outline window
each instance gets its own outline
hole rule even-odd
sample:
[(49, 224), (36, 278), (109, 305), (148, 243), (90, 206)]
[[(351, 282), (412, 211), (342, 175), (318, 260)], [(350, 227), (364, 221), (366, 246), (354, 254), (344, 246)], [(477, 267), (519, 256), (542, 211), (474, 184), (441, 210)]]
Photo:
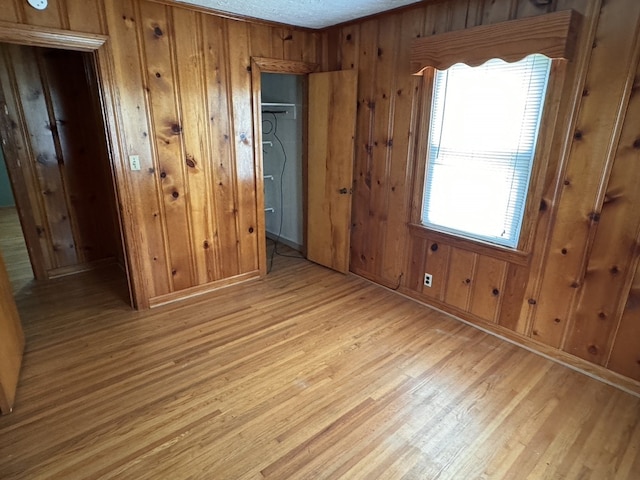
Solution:
[(550, 68), (551, 60), (543, 55), (535, 54), (513, 63), (507, 63), (499, 59), (490, 60), (478, 67), (457, 64), (435, 74), (421, 219), (423, 226), (513, 248), (518, 245)]

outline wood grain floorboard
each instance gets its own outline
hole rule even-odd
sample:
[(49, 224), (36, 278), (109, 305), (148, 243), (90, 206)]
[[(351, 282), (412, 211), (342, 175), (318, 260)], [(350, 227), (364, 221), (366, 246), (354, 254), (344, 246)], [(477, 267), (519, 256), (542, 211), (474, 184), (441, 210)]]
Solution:
[(16, 294), (28, 342), (14, 412), (0, 419), (0, 479), (14, 479), (484, 479), (635, 479), (640, 478), (640, 399), (505, 342), (354, 276), (344, 276), (302, 260), (275, 256), (272, 272), (264, 279), (227, 288), (205, 296), (143, 312), (135, 312), (128, 307), (126, 286), (121, 270), (110, 266), (34, 285)]

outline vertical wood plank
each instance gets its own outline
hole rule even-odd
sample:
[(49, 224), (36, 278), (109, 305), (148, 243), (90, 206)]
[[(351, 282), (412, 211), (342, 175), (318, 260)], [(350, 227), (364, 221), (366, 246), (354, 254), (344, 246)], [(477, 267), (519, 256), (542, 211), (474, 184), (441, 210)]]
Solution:
[(352, 213), (351, 259), (351, 269), (366, 271), (372, 274), (375, 270), (375, 264), (365, 255), (370, 251), (369, 244), (369, 229), (371, 225), (370, 218), (370, 204), (372, 184), (371, 167), (373, 159), (373, 147), (372, 140), (375, 110), (374, 103), (377, 49), (378, 25), (377, 21), (371, 20), (360, 25), (358, 40), (358, 59), (356, 68), (358, 69), (358, 103), (355, 145), (354, 178), (354, 188), (353, 192), (354, 206)]
[[(183, 130), (182, 119), (176, 103), (179, 102), (174, 73), (174, 32), (168, 16), (168, 8), (163, 5), (150, 2), (140, 2), (140, 10), (143, 20), (141, 33), (145, 54), (144, 58), (149, 97), (153, 131), (162, 193), (164, 221), (168, 244), (168, 257), (172, 281), (172, 291), (178, 291), (195, 285), (190, 237), (190, 227), (188, 215), (189, 207), (188, 202), (189, 194), (184, 177), (184, 170), (186, 166), (182, 143)], [(183, 92), (184, 101), (189, 102), (190, 92)]]
[(450, 255), (448, 275), (444, 300), (448, 304), (465, 311), (469, 309), (470, 296), (474, 275), (476, 263), (478, 255), (472, 252), (452, 247)]
[(358, 68), (359, 62), (359, 47), (360, 29), (359, 24), (352, 24), (340, 30), (339, 51), (338, 61), (339, 59), (341, 69), (351, 69)]
[(423, 270), (425, 265), (428, 243), (426, 238), (418, 237), (417, 236), (410, 239), (410, 254), (408, 263), (409, 271), (404, 283), (410, 289), (417, 292), (421, 292), (423, 284)]
[(66, 10), (68, 18), (69, 29), (74, 31), (94, 33), (106, 34), (104, 14), (104, 0), (67, 0), (67, 6)]
[(471, 295), (471, 301), (470, 312), (475, 315), (490, 322), (496, 322), (500, 312), (500, 308), (506, 277), (507, 263), (490, 257), (479, 255), (473, 279), (473, 285)]
[(208, 134), (210, 130), (201, 128), (209, 123), (207, 112), (207, 96), (205, 79), (203, 37), (201, 19), (202, 15), (185, 9), (175, 9), (173, 14), (176, 56), (177, 90), (181, 95), (182, 121), (186, 171), (186, 191), (188, 191), (188, 211), (191, 234), (190, 242), (195, 268), (194, 272), (196, 284), (201, 285), (221, 278), (217, 256), (219, 249), (215, 247), (212, 231), (217, 229), (216, 219), (212, 214), (212, 197), (211, 172), (214, 160), (210, 152), (211, 140)]
[(220, 275), (225, 278), (240, 274), (238, 243), (239, 239), (239, 226), (237, 212), (235, 170), (233, 158), (233, 134), (232, 130), (229, 93), (230, 89), (226, 62), (227, 54), (225, 44), (224, 19), (207, 15), (204, 19), (203, 36), (206, 52), (204, 62), (208, 112), (207, 130), (211, 141), (211, 149), (213, 200), (213, 210), (215, 218), (214, 243), (218, 255)]
[(393, 98), (393, 106), (390, 137), (387, 146), (390, 154), (388, 160), (387, 204), (385, 240), (381, 261), (381, 277), (388, 280), (399, 278), (407, 262), (398, 260), (406, 258), (405, 244), (408, 234), (406, 225), (411, 197), (410, 193), (411, 177), (413, 170), (414, 143), (415, 139), (412, 129), (415, 121), (416, 109), (420, 107), (417, 101), (417, 90), (421, 80), (411, 75), (409, 57), (411, 40), (420, 36), (424, 20), (423, 10), (406, 12), (401, 16), (397, 39), (394, 82), (390, 89), (390, 94)]
[(237, 188), (237, 211), (239, 230), (239, 253), (240, 273), (246, 273), (259, 269), (258, 263), (256, 195), (255, 165), (253, 155), (253, 140), (250, 62), (248, 28), (246, 23), (235, 21), (226, 21), (227, 30), (228, 60), (227, 66), (229, 74), (230, 84), (233, 126), (233, 142), (235, 157)]
[(272, 39), (273, 33), (272, 31), (273, 27), (262, 24), (251, 24), (250, 27), (251, 53), (252, 56), (269, 58), (273, 58), (272, 47)]
[[(364, 254), (375, 267), (375, 274), (381, 278), (384, 264), (383, 257), (388, 226), (387, 220), (390, 214), (395, 216), (396, 212), (389, 212), (388, 200), (390, 189), (388, 184), (391, 166), (391, 157), (393, 142), (393, 121), (395, 114), (395, 96), (393, 90), (397, 74), (395, 68), (398, 34), (401, 18), (397, 15), (382, 18), (378, 23), (378, 38), (374, 49), (371, 53), (375, 58), (376, 65), (373, 92), (371, 99), (370, 107), (373, 111), (373, 123), (372, 136), (369, 144), (372, 151), (370, 168), (369, 172), (370, 180), (369, 219), (371, 227), (368, 234)], [(398, 276), (387, 279), (395, 284), (398, 280)]]
[(22, 23), (22, 14), (21, 9), (17, 2), (20, 0), (11, 0), (6, 2), (0, 10), (0, 21)]
[(525, 335), (527, 330), (527, 317), (521, 314), (521, 308), (523, 303), (526, 286), (529, 275), (529, 267), (513, 265), (508, 265), (505, 276), (505, 283), (502, 290), (500, 311), (498, 321), (499, 324), (520, 334)]
[[(423, 294), (441, 301), (445, 300), (445, 292), (447, 287), (450, 274), (450, 258), (452, 250), (450, 246), (430, 240), (427, 240), (425, 244), (425, 260), (423, 269), (418, 270), (417, 274), (420, 279), (420, 287)], [(428, 273), (432, 275), (432, 286), (428, 287), (424, 286), (424, 281), (423, 274)]]
[(612, 370), (628, 377), (640, 380), (640, 343), (638, 340), (640, 337), (640, 262), (636, 268), (632, 284), (619, 325), (607, 367)]
[(513, 19), (516, 13), (517, 0), (485, 0), (483, 12), (483, 19), (482, 24), (484, 25), (496, 23)]
[(143, 300), (170, 293), (170, 285), (165, 248), (165, 239), (162, 227), (157, 192), (157, 174), (154, 156), (149, 139), (150, 130), (144, 83), (142, 77), (143, 73), (137, 29), (139, 19), (134, 9), (132, 0), (117, 0), (105, 4), (109, 29), (112, 39), (112, 48), (114, 63), (114, 76), (117, 87), (116, 98), (119, 106), (116, 112), (125, 151), (122, 152), (122, 158), (127, 159), (131, 154), (139, 155), (141, 171), (132, 171), (126, 166), (123, 170), (132, 198), (137, 199), (132, 207), (133, 216), (139, 228), (137, 232), (139, 251), (135, 252), (139, 259), (145, 284), (139, 286), (146, 290), (139, 293)]

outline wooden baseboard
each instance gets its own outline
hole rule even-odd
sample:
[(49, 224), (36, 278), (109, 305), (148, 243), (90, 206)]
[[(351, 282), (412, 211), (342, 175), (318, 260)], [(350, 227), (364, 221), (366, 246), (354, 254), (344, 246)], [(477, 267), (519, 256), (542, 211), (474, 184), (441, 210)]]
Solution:
[(149, 301), (150, 308), (153, 308), (171, 303), (192, 298), (198, 296), (227, 287), (255, 279), (260, 278), (260, 272), (258, 270), (223, 279), (206, 284), (193, 287), (163, 295), (151, 298)]
[(554, 348), (508, 329), (500, 325), (492, 323), (439, 301), (431, 299), (427, 300), (422, 296), (406, 287), (402, 286), (397, 289), (391, 288), (383, 281), (363, 272), (353, 271), (351, 272), (369, 281), (414, 301), (438, 311), (466, 324), (553, 361), (624, 391), (640, 398), (640, 382), (612, 371), (602, 366), (597, 365), (563, 351)]
[(117, 263), (115, 257), (111, 257), (105, 259), (79, 264), (63, 267), (56, 268), (48, 271), (47, 274), (49, 280), (75, 274), (100, 268)]

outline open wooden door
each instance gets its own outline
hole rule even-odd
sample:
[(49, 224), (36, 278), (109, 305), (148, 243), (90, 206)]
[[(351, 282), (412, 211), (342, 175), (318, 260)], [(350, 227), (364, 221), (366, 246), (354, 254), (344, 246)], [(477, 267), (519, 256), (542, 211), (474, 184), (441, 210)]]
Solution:
[(0, 410), (2, 414), (8, 414), (12, 409), (21, 365), (24, 346), (24, 336), (13, 296), (12, 289), (2, 256), (0, 254)]
[(354, 144), (357, 102), (357, 70), (345, 70), (342, 71), (309, 74), (308, 166), (307, 171), (308, 206), (307, 217), (307, 259), (343, 273), (347, 273), (349, 269)]

